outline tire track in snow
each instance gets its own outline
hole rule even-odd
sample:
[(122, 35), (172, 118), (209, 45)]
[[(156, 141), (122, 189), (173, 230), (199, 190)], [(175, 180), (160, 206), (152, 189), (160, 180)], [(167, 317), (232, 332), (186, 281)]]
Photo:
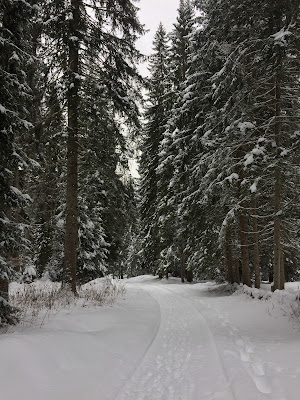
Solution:
[(120, 391), (115, 400), (230, 400), (234, 400), (235, 398), (212, 336), (205, 320), (196, 308), (187, 300), (160, 285), (141, 285), (159, 303), (161, 311), (161, 321), (156, 335), (151, 345), (133, 374), (129, 380)]

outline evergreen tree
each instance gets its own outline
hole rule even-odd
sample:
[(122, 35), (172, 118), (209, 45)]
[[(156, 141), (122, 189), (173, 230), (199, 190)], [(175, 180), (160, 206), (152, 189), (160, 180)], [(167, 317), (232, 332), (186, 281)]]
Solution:
[(170, 58), (171, 92), (169, 96), (169, 109), (168, 122), (164, 132), (160, 147), (160, 154), (158, 171), (159, 175), (159, 191), (158, 210), (160, 226), (160, 232), (162, 244), (162, 256), (162, 262), (167, 264), (169, 269), (174, 275), (178, 275), (179, 265), (182, 282), (184, 279), (186, 264), (186, 258), (188, 250), (186, 245), (187, 229), (186, 222), (179, 211), (179, 207), (181, 196), (186, 184), (188, 159), (186, 149), (188, 144), (181, 139), (181, 132), (184, 128), (186, 124), (185, 118), (180, 112), (181, 103), (190, 60), (191, 47), (190, 43), (195, 21), (194, 9), (190, 1), (181, 1), (178, 11), (178, 16), (173, 30), (170, 35), (171, 39)]
[(85, 95), (82, 102), (80, 147), (84, 148), (85, 152), (80, 154), (79, 185), (79, 197), (82, 210), (80, 220), (80, 238), (78, 271), (82, 280), (85, 274), (81, 266), (85, 265), (84, 270), (89, 271), (90, 276), (99, 277), (105, 271), (118, 275), (123, 275), (122, 268), (126, 232), (131, 221), (131, 208), (132, 198), (130, 183), (125, 176), (129, 176), (126, 144), (121, 124), (116, 121), (113, 102), (109, 98), (106, 86), (86, 80), (85, 85), (90, 85), (85, 91)]
[(63, 108), (59, 96), (59, 89), (56, 84), (49, 82), (49, 85), (44, 95), (44, 103), (41, 117), (42, 129), (41, 137), (39, 141), (38, 162), (35, 167), (31, 171), (31, 176), (27, 184), (30, 188), (30, 193), (33, 200), (33, 203), (30, 209), (32, 224), (33, 226), (31, 230), (32, 234), (33, 259), (37, 270), (38, 278), (46, 272), (53, 280), (60, 280), (62, 277), (63, 253), (62, 245), (64, 234), (65, 196), (65, 187), (64, 189), (65, 175), (66, 141), (66, 130), (63, 113)]
[[(297, 140), (293, 145), (289, 138), (293, 137), (296, 126), (292, 123), (297, 120), (297, 109), (293, 106), (298, 88), (296, 76), (291, 72), (297, 69), (297, 57), (291, 55), (299, 54), (296, 42), (291, 40), (289, 50), (285, 53), (283, 48), (294, 35), (289, 30), (291, 15), (297, 20), (298, 11), (296, 3), (291, 2), (284, 7), (280, 2), (266, 2), (261, 10), (255, 2), (246, 1), (241, 2), (199, 2), (206, 13), (198, 52), (200, 61), (197, 68), (197, 57), (193, 58), (191, 69), (192, 74), (188, 78), (190, 94), (186, 93), (187, 100), (181, 109), (195, 115), (198, 126), (189, 125), (194, 133), (189, 149), (190, 154), (195, 154), (191, 145), (195, 141), (201, 145), (197, 155), (191, 157), (191, 183), (197, 183), (197, 187), (190, 186), (185, 200), (187, 213), (193, 212), (194, 218), (198, 210), (188, 205), (196, 203), (198, 207), (206, 210), (202, 217), (209, 222), (198, 229), (203, 239), (212, 237), (210, 226), (221, 238), (227, 258), (227, 268), (233, 282), (236, 268), (229, 264), (236, 264), (234, 258), (238, 257), (242, 262), (244, 284), (251, 285), (249, 266), (253, 264), (256, 274), (256, 286), (259, 286), (259, 266), (258, 231), (265, 237), (272, 221), (267, 222), (270, 211), (268, 197), (274, 199), (282, 196), (284, 186), (274, 171), (275, 165), (281, 165), (284, 153), (285, 168), (277, 168), (277, 172), (291, 171)], [(280, 109), (285, 117), (285, 147), (291, 150), (287, 152), (291, 157), (288, 162), (284, 150), (280, 157), (274, 155), (274, 151), (278, 146), (274, 137), (283, 137), (278, 131), (281, 126), (283, 117), (275, 114), (278, 101), (274, 85), (279, 68), (274, 61), (278, 62), (279, 53), (281, 61), (281, 78), (286, 91), (284, 99), (280, 98)], [(231, 241), (230, 236), (239, 230), (241, 255), (237, 255), (237, 249), (231, 246), (237, 241)], [(278, 230), (281, 241), (276, 237), (277, 260), (279, 260), (280, 246), (287, 247), (280, 232), (282, 228)], [(264, 220), (264, 224), (257, 223), (258, 211)], [(248, 222), (250, 208), (253, 221), (252, 229)], [(274, 15), (281, 14), (281, 20), (275, 24)], [(285, 218), (286, 224), (293, 221), (291, 215)], [(274, 214), (275, 221), (280, 219), (277, 210)], [(276, 37), (281, 41), (284, 35), (284, 43), (276, 43)], [(192, 109), (196, 98), (198, 110)], [(215, 246), (210, 246), (206, 254), (213, 250)], [(253, 229), (253, 239), (248, 235)], [(290, 187), (296, 187), (290, 179)], [(292, 29), (298, 30), (296, 22)], [(271, 187), (276, 189), (273, 197)], [(206, 117), (201, 120), (197, 120), (201, 115)], [(200, 87), (201, 78), (206, 75)], [(274, 135), (275, 127), (279, 136)], [(289, 32), (285, 38), (285, 29)], [(279, 191), (278, 178), (281, 182)], [(257, 197), (260, 203), (257, 208)]]
[[(198, 276), (201, 270), (209, 271), (209, 261), (208, 256), (212, 254), (208, 249), (214, 251), (210, 244), (216, 241), (216, 234), (211, 223), (205, 223), (210, 216), (204, 206), (200, 201), (200, 192), (199, 188), (204, 170), (204, 164), (200, 161), (203, 154), (203, 148), (201, 140), (203, 122), (210, 107), (208, 95), (209, 90), (208, 79), (215, 67), (220, 64), (220, 57), (212, 43), (210, 47), (201, 27), (206, 24), (201, 18), (194, 21), (191, 17), (193, 13), (189, 12), (187, 22), (189, 28), (187, 53), (187, 67), (185, 75), (185, 81), (181, 83), (181, 88), (169, 124), (174, 139), (171, 147), (173, 155), (172, 162), (172, 174), (171, 183), (175, 191), (171, 198), (175, 206), (177, 223), (177, 241), (180, 245), (179, 249), (181, 264), (181, 275), (183, 281), (185, 269), (192, 271)], [(217, 265), (216, 260), (212, 257), (214, 269)], [(207, 230), (208, 235), (202, 235)], [(208, 239), (205, 244), (205, 237)]]
[[(79, 111), (83, 94), (83, 83), (85, 79), (99, 80), (100, 84), (106, 86), (108, 99), (112, 101), (116, 110), (133, 122), (137, 122), (138, 111), (135, 102), (137, 96), (139, 79), (135, 66), (140, 57), (138, 52), (134, 47), (134, 42), (139, 34), (143, 33), (142, 27), (139, 23), (136, 14), (138, 9), (129, 1), (122, 1), (112, 0), (104, 2), (100, 1), (94, 1), (89, 5), (80, 0), (71, 0), (70, 4), (60, 1), (49, 1), (47, 2), (48, 10), (48, 18), (46, 23), (48, 36), (55, 41), (56, 56), (54, 62), (57, 66), (65, 86), (65, 94), (67, 102), (68, 128), (67, 155), (66, 227), (64, 253), (64, 281), (72, 286), (72, 290), (76, 292), (76, 273), (78, 241), (78, 137), (80, 130), (80, 124)], [(89, 15), (88, 10), (91, 6), (94, 15)]]
[(28, 201), (29, 197), (23, 194), (18, 186), (19, 175), (24, 168), (26, 164), (18, 143), (23, 134), (31, 127), (29, 112), (27, 106), (31, 93), (27, 77), (28, 68), (33, 62), (31, 45), (26, 36), (29, 29), (29, 22), (33, 12), (31, 4), (20, 1), (2, 0), (0, 4), (0, 80), (1, 84), (0, 97), (0, 140), (1, 144), (0, 151), (0, 278), (1, 282), (0, 311), (1, 324), (16, 322), (14, 311), (3, 297), (7, 297), (7, 281), (15, 276), (19, 253), (24, 224), (20, 224), (19, 211)]
[(143, 246), (143, 263), (146, 267), (146, 271), (154, 273), (158, 270), (161, 246), (158, 223), (158, 174), (157, 170), (159, 163), (159, 151), (169, 112), (169, 107), (168, 96), (170, 92), (169, 69), (168, 60), (169, 50), (167, 34), (162, 24), (160, 24), (154, 38), (153, 44), (154, 52), (150, 60), (150, 70), (151, 76), (149, 80), (149, 105), (145, 114), (146, 122), (144, 132), (143, 142), (141, 148), (142, 153), (140, 165), (141, 183), (140, 193), (141, 199), (141, 221), (144, 239)]

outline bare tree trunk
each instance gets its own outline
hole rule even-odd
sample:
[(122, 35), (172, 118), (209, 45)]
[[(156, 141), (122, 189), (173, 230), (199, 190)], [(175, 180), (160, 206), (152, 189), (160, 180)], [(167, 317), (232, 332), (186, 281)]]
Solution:
[(8, 281), (4, 280), (3, 280), (1, 281), (0, 282), (0, 297), (3, 297), (7, 302), (9, 299), (9, 285)]
[[(275, 182), (274, 187), (274, 283), (273, 290), (279, 289), (280, 290), (284, 289), (284, 271), (282, 274), (283, 266), (282, 264), (283, 256), (281, 241), (281, 215), (282, 211), (281, 206), (281, 175), (280, 166), (276, 164), (274, 175)], [(277, 75), (275, 78), (275, 114), (274, 133), (277, 150), (280, 146), (281, 126), (280, 116), (281, 110), (280, 100), (281, 102), (281, 93), (279, 80)]]
[(181, 282), (184, 283), (185, 281), (185, 257), (184, 252), (185, 251), (181, 250)]
[(165, 276), (167, 280), (168, 278), (168, 267), (165, 272)]
[(193, 271), (190, 269), (188, 269), (186, 274), (187, 276), (186, 275), (187, 282), (192, 283), (193, 281)]
[(64, 247), (64, 283), (69, 284), (73, 292), (76, 293), (76, 277), (77, 259), (78, 237), (78, 142), (78, 118), (79, 96), (79, 82), (78, 78), (79, 68), (79, 40), (73, 40), (78, 36), (80, 12), (80, 0), (71, 0), (71, 4), (73, 16), (70, 20), (70, 30), (69, 34), (72, 40), (69, 40), (69, 72), (70, 76), (68, 92), (68, 129), (67, 152), (67, 183), (66, 206), (66, 227)]
[(280, 204), (280, 172), (278, 167), (276, 167), (275, 174), (275, 194), (274, 192), (275, 199), (274, 206), (275, 204), (274, 211), (274, 283), (273, 290), (280, 289), (281, 287), (281, 229), (280, 216), (279, 214), (281, 209)]
[(253, 260), (255, 275), (255, 288), (260, 288), (260, 280), (261, 282), (260, 276), (259, 255), (259, 237), (258, 233), (257, 212), (257, 206), (256, 195), (257, 194), (253, 193), (252, 198), (252, 219), (253, 235), (254, 249), (253, 256)]
[(284, 254), (282, 246), (281, 247), (281, 262), (280, 279), (280, 290), (283, 290), (284, 288), (285, 280), (285, 276), (284, 259)]
[[(274, 184), (274, 281), (273, 290), (280, 289), (278, 290), (284, 289), (284, 281), (283, 260), (282, 237), (281, 216), (282, 212), (281, 189), (281, 181), (282, 179), (280, 167), (277, 162), (275, 167), (274, 176), (275, 183)], [(274, 80), (274, 140), (276, 144), (276, 152), (277, 150), (276, 158), (278, 162), (279, 151), (281, 144), (281, 131), (282, 127), (281, 116), (281, 79), (280, 75), (282, 66), (282, 50), (277, 46), (277, 56), (275, 60), (274, 66), (276, 70)], [(279, 5), (274, 9), (274, 11), (272, 23), (274, 32), (278, 32), (282, 27), (282, 11)]]
[(240, 232), (241, 257), (242, 269), (242, 276), (243, 284), (244, 284), (250, 287), (252, 286), (251, 281), (249, 264), (248, 239), (248, 223), (247, 218), (243, 209), (241, 209), (239, 218)]
[(238, 284), (240, 284), (240, 276), (239, 265), (239, 261), (237, 257), (235, 257), (234, 260), (234, 281)]
[(232, 236), (231, 227), (227, 225), (226, 227), (225, 240), (226, 265), (227, 277), (228, 282), (232, 284), (234, 283), (233, 263), (232, 250)]
[[(250, 287), (252, 286), (251, 282), (249, 262), (249, 257), (248, 234), (248, 221), (245, 209), (245, 200), (243, 199), (243, 195), (241, 185), (244, 179), (244, 175), (243, 164), (240, 164), (238, 170), (239, 179), (238, 188), (238, 199), (240, 200), (239, 221), (239, 234), (241, 250), (242, 277), (243, 284), (244, 284)], [(243, 157), (243, 149), (239, 148), (237, 154), (238, 158), (242, 163)]]

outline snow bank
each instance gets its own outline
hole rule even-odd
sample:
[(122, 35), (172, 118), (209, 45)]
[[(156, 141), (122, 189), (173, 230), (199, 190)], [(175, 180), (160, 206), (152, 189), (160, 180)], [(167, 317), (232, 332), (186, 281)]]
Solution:
[(251, 288), (245, 285), (243, 287), (239, 287), (235, 294), (235, 295), (239, 295), (242, 293), (254, 299), (263, 301), (268, 302), (270, 310), (278, 311), (290, 318), (300, 323), (300, 295), (299, 282), (295, 282), (293, 283), (286, 283), (286, 290), (275, 290), (275, 292), (271, 292), (271, 288), (270, 285), (263, 285), (262, 289)]

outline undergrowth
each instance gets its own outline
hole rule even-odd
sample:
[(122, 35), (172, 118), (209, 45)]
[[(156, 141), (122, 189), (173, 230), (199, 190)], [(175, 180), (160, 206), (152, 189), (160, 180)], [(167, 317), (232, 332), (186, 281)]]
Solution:
[(67, 309), (71, 309), (77, 307), (96, 307), (102, 305), (110, 305), (114, 303), (118, 297), (125, 295), (125, 287), (122, 282), (106, 277), (88, 283), (77, 288), (77, 295), (75, 295), (69, 290), (61, 286), (61, 283), (45, 282), (40, 281), (29, 284), (24, 283), (20, 284), (15, 283), (11, 285), (9, 298), (11, 306), (19, 310), (19, 323), (23, 326), (35, 325), (36, 326), (42, 326), (48, 319), (53, 317), (61, 311)]
[(249, 296), (250, 298), (267, 302), (268, 306), (268, 310), (269, 314), (275, 316), (278, 312), (297, 324), (298, 328), (300, 324), (300, 293), (299, 288), (297, 291), (281, 290), (276, 290), (275, 292), (267, 291), (261, 289), (251, 288), (245, 285), (239, 288), (247, 297)]

